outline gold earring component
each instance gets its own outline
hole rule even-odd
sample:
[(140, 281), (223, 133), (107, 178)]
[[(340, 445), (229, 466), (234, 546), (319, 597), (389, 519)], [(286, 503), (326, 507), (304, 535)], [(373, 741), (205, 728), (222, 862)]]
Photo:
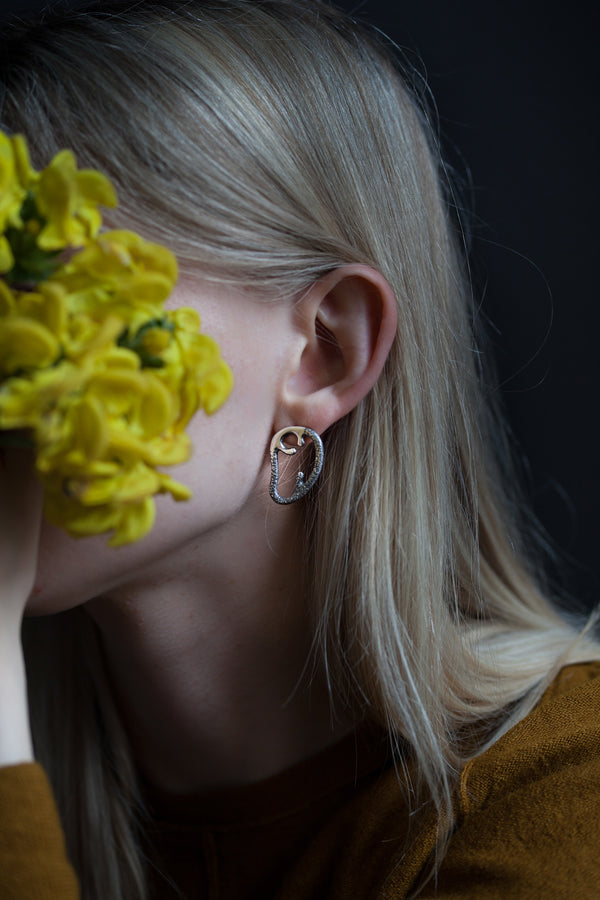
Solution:
[[(323, 446), (320, 436), (314, 431), (307, 427), (289, 426), (282, 429), (274, 435), (270, 445), (271, 467), (270, 496), (277, 504), (290, 504), (302, 498), (314, 485), (322, 469), (324, 456)], [(278, 487), (279, 472), (278, 461), (278, 453), (282, 452), (290, 456), (296, 454), (299, 448), (305, 444), (305, 436), (309, 437), (313, 443), (315, 455), (313, 467), (307, 480), (301, 470), (297, 475), (295, 489), (289, 497), (283, 497), (279, 494)], [(295, 435), (298, 446), (289, 447), (284, 444), (284, 438)]]

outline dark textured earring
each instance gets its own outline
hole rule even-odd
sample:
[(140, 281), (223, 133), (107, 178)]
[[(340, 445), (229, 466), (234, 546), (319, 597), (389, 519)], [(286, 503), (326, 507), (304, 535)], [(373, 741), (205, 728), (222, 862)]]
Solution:
[[(302, 498), (314, 485), (322, 469), (324, 456), (323, 446), (320, 436), (314, 431), (307, 427), (289, 426), (282, 429), (274, 435), (270, 445), (271, 467), (270, 496), (277, 504), (290, 504)], [(307, 480), (301, 470), (297, 475), (295, 489), (289, 497), (283, 497), (279, 494), (278, 487), (279, 472), (278, 461), (278, 453), (282, 452), (288, 455), (295, 455), (300, 447), (305, 444), (305, 435), (310, 438), (314, 446), (315, 457), (312, 470)], [(298, 446), (286, 447), (283, 442), (288, 435), (295, 435)]]

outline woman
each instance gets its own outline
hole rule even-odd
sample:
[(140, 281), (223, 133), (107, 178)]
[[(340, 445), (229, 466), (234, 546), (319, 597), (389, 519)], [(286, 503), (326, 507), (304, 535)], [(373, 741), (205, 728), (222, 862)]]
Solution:
[[(476, 320), (447, 208), (434, 136), (379, 36), (370, 35), (323, 3), (270, 1), (120, 3), (114, 0), (9, 36), (4, 49), (1, 127), (26, 134), (41, 163), (64, 145), (114, 179), (121, 203), (110, 224), (133, 227), (176, 251), (183, 275), (170, 303), (195, 306), (234, 371), (236, 387), (222, 412), (192, 422), (193, 458), (176, 473), (195, 493), (183, 508), (159, 497), (157, 526), (140, 544), (112, 550), (101, 537), (77, 542), (40, 520), (40, 497), (24, 457), (8, 453), (3, 478), (3, 738), (0, 805), (8, 896), (75, 897), (74, 879), (60, 848), (60, 832), (40, 762), (50, 777), (73, 866), (85, 898), (192, 897), (489, 897), (592, 896), (598, 874), (592, 808), (599, 770), (599, 646), (553, 608), (536, 578), (506, 481), (510, 478), (501, 426), (484, 402), (472, 332)], [(274, 503), (270, 495), (272, 435), (293, 426), (322, 436), (326, 461), (316, 485), (297, 503)], [(26, 709), (18, 630), (25, 606), (24, 647), (30, 700)], [(293, 494), (297, 455), (281, 473), (280, 497)]]

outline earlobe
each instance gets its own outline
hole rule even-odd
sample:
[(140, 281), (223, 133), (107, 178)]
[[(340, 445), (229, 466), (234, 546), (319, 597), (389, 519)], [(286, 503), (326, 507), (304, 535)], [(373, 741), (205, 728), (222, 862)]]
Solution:
[(297, 305), (297, 326), (303, 342), (298, 364), (286, 383), (282, 398), (281, 418), (308, 426), (321, 433), (356, 406), (374, 385), (385, 363), (395, 336), (397, 319), (395, 298), (389, 285), (382, 275), (370, 267), (361, 265), (346, 265), (335, 270), (314, 284)]

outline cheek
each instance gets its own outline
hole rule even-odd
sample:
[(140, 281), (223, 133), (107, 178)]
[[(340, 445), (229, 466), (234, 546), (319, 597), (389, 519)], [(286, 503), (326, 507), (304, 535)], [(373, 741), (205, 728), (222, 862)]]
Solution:
[(78, 539), (72, 538), (62, 530), (44, 522), (41, 530), (38, 563), (35, 584), (26, 609), (27, 615), (41, 615), (57, 613), (81, 604), (102, 591), (108, 590), (126, 572), (144, 563), (149, 554), (145, 546), (146, 539), (129, 546), (113, 548), (107, 546), (108, 534)]
[(193, 454), (186, 463), (163, 469), (172, 477), (189, 487), (193, 494), (191, 500), (177, 503), (168, 495), (156, 495), (156, 519), (152, 531), (139, 542), (116, 548), (108, 547), (109, 533), (77, 540), (45, 522), (42, 526), (36, 582), (26, 610), (29, 615), (53, 614), (70, 608), (125, 584), (152, 566), (165, 568), (169, 557), (189, 542), (198, 540), (233, 521), (252, 497), (252, 503), (268, 501), (269, 464), (267, 450), (271, 435), (272, 405), (261, 379), (239, 367), (235, 373), (236, 387), (229, 401), (210, 418), (200, 411), (190, 422), (187, 431), (193, 443)]
[(190, 487), (194, 493), (194, 499), (202, 506), (209, 517), (231, 514), (242, 504), (255, 487), (268, 489), (268, 478), (263, 486), (265, 465), (268, 467), (268, 451), (273, 429), (276, 380), (267, 368), (241, 360), (229, 359), (234, 375), (234, 388), (225, 405), (210, 417), (200, 411), (190, 422), (187, 430), (193, 445), (192, 458), (180, 466), (170, 468), (168, 473)]
[[(186, 428), (193, 445), (192, 458), (182, 465), (165, 468), (165, 472), (192, 489), (192, 500), (176, 503), (168, 494), (155, 497), (157, 512), (153, 530), (139, 542), (119, 548), (109, 548), (107, 534), (81, 540), (72, 538), (59, 529), (43, 523), (36, 583), (26, 610), (31, 615), (52, 614), (72, 607), (117, 588), (153, 566), (158, 573), (165, 570), (175, 553), (185, 554), (185, 545), (234, 521), (245, 504), (256, 514), (261, 504), (269, 506), (268, 488), (269, 470), (268, 449), (272, 435), (278, 385), (282, 366), (280, 344), (274, 337), (284, 318), (281, 312), (274, 323), (271, 310), (255, 305), (236, 306), (228, 313), (227, 301), (206, 305), (206, 331), (219, 341), (223, 355), (234, 371), (234, 389), (225, 405), (209, 418), (200, 410)], [(175, 305), (180, 305), (188, 298), (182, 296)]]

